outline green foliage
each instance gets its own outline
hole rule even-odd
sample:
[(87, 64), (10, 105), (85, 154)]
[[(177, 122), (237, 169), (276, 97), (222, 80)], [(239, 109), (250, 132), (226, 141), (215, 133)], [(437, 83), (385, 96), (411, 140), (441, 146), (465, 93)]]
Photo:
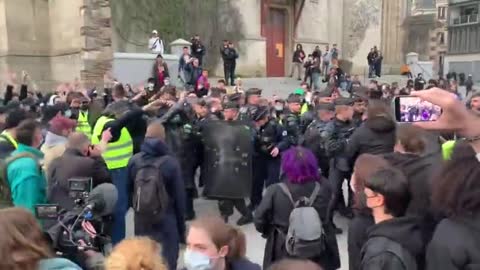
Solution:
[(238, 41), (242, 39), (242, 21), (241, 16), (233, 4), (235, 0), (117, 0), (110, 1), (115, 38), (114, 43), (116, 51), (125, 52), (146, 52), (148, 38), (153, 28), (158, 31), (165, 44), (168, 44), (176, 39), (181, 38), (188, 40), (195, 34), (199, 34), (207, 50), (206, 63), (207, 67), (214, 67), (219, 59), (219, 49), (223, 39)]

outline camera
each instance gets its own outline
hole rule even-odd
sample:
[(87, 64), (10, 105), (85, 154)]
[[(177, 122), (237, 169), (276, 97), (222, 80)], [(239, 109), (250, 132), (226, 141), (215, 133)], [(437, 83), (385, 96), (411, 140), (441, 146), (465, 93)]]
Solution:
[(74, 205), (72, 209), (60, 209), (59, 204), (46, 204), (36, 205), (35, 209), (35, 213), (38, 219), (44, 220), (46, 231), (46, 235), (53, 249), (58, 255), (68, 259), (76, 263), (84, 269), (86, 268), (87, 257), (84, 251), (91, 250), (103, 254), (104, 256), (108, 255), (111, 249), (111, 239), (109, 236), (109, 228), (111, 223), (111, 219), (110, 215), (113, 207), (110, 205), (115, 205), (117, 198), (117, 194), (110, 194), (113, 189), (116, 193), (115, 187), (111, 184), (103, 184), (98, 186), (92, 190), (92, 178), (72, 178), (68, 180), (68, 198), (74, 201)]
[(58, 218), (59, 209), (59, 205), (55, 204), (41, 204), (35, 206), (35, 214), (38, 219), (47, 220), (57, 220)]
[(74, 200), (75, 204), (80, 206), (84, 204), (88, 198), (90, 193), (92, 189), (92, 178), (72, 178), (68, 180), (69, 193), (69, 197)]

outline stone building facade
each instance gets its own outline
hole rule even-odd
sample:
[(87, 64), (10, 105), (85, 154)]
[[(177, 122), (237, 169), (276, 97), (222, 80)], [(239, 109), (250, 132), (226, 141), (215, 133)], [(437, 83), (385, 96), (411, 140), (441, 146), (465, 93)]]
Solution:
[[(420, 61), (427, 61), (431, 60), (432, 43), (432, 38), (435, 34), (437, 26), (436, 17), (436, 8), (434, 0), (383, 0), (382, 19), (382, 33), (381, 38), (382, 42), (381, 49), (384, 55), (384, 62), (386, 69), (393, 73), (398, 74), (400, 66), (406, 62), (405, 57), (410, 52), (418, 53)], [(431, 78), (434, 74), (429, 74)]]
[(109, 63), (112, 58), (109, 1), (105, 0), (0, 0), (0, 74), (4, 75), (6, 71), (14, 71), (18, 73), (23, 70), (27, 71), (35, 81), (37, 90), (51, 89), (58, 82), (71, 82), (77, 78), (87, 85), (93, 85), (100, 81), (106, 70), (110, 69)]
[(472, 74), (475, 81), (480, 81), (480, 17), (479, 13), (480, 9), (480, 1), (476, 0), (449, 0), (448, 5), (448, 16), (447, 20), (448, 30), (448, 37), (447, 42), (448, 50), (446, 55), (444, 68), (446, 73), (449, 72), (464, 73), (465, 75)]
[[(133, 46), (125, 43), (140, 44), (146, 43), (153, 26), (146, 27), (143, 31), (120, 37), (112, 17), (111, 4), (109, 0), (0, 0), (0, 60), (0, 74), (7, 70), (17, 71), (26, 70), (36, 82), (39, 90), (49, 89), (58, 82), (68, 82), (78, 78), (87, 85), (101, 84), (103, 74), (110, 69), (113, 52), (148, 52), (146, 47)], [(366, 55), (371, 47), (380, 45), (382, 18), (382, 0), (219, 0), (230, 1), (240, 15), (242, 23), (241, 30), (242, 38), (237, 45), (240, 55), (237, 67), (238, 74), (245, 76), (285, 76), (290, 74), (293, 50), (296, 44), (302, 43), (306, 54), (311, 53), (317, 44), (324, 51), (326, 45), (338, 44), (343, 67), (349, 72), (362, 73), (366, 66)], [(213, 54), (206, 57), (221, 57)], [(219, 65), (217, 74), (221, 74)], [(227, 20), (225, 27), (230, 27)]]

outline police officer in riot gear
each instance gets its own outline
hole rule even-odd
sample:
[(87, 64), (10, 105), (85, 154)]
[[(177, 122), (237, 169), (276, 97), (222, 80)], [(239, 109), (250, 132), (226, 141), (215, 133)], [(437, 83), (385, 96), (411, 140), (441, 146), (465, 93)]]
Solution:
[[(229, 218), (233, 213), (234, 206), (243, 216), (237, 221), (237, 225), (241, 226), (253, 222), (253, 217), (252, 213), (248, 208), (246, 204), (244, 199), (237, 198), (233, 199), (227, 198), (222, 198), (222, 194), (214, 194), (214, 196), (210, 196), (218, 198), (218, 204), (221, 215), (227, 223)], [(224, 115), (224, 121), (230, 122), (234, 122), (238, 120), (239, 112), (239, 107), (237, 103), (233, 102), (227, 102), (224, 106), (223, 117)], [(250, 142), (253, 143), (253, 138), (254, 134), (250, 133), (251, 138)], [(244, 125), (242, 129), (250, 129), (248, 125)], [(235, 187), (229, 186), (228, 189), (235, 189)], [(232, 136), (237, 136), (237, 134), (232, 134)], [(247, 169), (251, 169), (251, 167)], [(232, 148), (232, 146), (229, 147)], [(222, 166), (222, 164), (219, 165)], [(230, 191), (227, 192), (230, 193)]]
[(329, 172), (329, 167), (330, 160), (326, 152), (325, 147), (325, 140), (322, 136), (326, 129), (327, 124), (332, 120), (335, 115), (335, 106), (331, 103), (321, 103), (315, 106), (314, 112), (317, 114), (315, 120), (308, 126), (306, 131), (304, 135), (304, 146), (310, 149), (314, 153), (316, 157), (323, 176), (328, 178)]
[[(335, 117), (332, 121), (328, 123), (322, 136), (325, 141), (325, 148), (327, 153), (330, 158), (329, 181), (331, 183), (332, 191), (332, 196), (329, 208), (329, 217), (333, 224), (333, 218), (334, 210), (338, 207), (340, 213), (350, 218), (352, 213), (344, 204), (342, 185), (345, 179), (349, 180), (351, 175), (351, 166), (346, 155), (346, 151), (348, 140), (355, 128), (354, 124), (352, 120), (354, 112), (353, 107), (353, 100), (349, 98), (339, 98), (335, 100)], [(352, 198), (352, 193), (349, 187), (349, 205), (351, 204)], [(337, 233), (343, 232), (337, 227)]]
[(301, 144), (302, 140), (302, 136), (305, 130), (301, 117), (301, 112), (302, 96), (295, 94), (290, 94), (287, 99), (288, 112), (282, 120), (282, 124), (283, 124), (287, 132), (289, 139), (291, 145), (297, 145)]
[(280, 160), (280, 153), (289, 147), (289, 142), (286, 130), (273, 119), (270, 116), (270, 108), (266, 106), (262, 106), (258, 108), (253, 116), (254, 123), (256, 131), (255, 150), (253, 162), (253, 180), (250, 209), (254, 210), (261, 202), (264, 185), (267, 187), (278, 182), (279, 180), (281, 158)]
[(253, 117), (254, 114), (258, 107), (260, 101), (261, 93), (262, 95), (262, 90), (257, 88), (249, 88), (245, 93), (245, 105), (240, 108), (239, 120), (242, 121), (252, 121)]

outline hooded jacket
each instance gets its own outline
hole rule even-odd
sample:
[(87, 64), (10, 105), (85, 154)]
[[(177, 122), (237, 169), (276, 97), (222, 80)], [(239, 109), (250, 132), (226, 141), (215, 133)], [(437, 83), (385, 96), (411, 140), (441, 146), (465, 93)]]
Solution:
[(50, 131), (48, 131), (45, 138), (45, 141), (40, 150), (44, 153), (44, 157), (43, 164), (44, 171), (48, 171), (48, 168), (51, 162), (55, 159), (59, 157), (64, 153), (66, 145), (68, 140), (66, 137), (58, 135)]
[(433, 176), (442, 163), (440, 153), (434, 153), (421, 156), (413, 154), (404, 154), (396, 152), (384, 155), (384, 158), (393, 166), (402, 171), (407, 178), (411, 199), (405, 215), (419, 218), (420, 223), (424, 236), (425, 241), (429, 241), (435, 228), (437, 222), (431, 207), (431, 201), (430, 201)]
[(423, 260), (425, 252), (425, 245), (422, 238), (422, 234), (419, 227), (416, 223), (416, 219), (408, 217), (400, 217), (384, 221), (377, 224), (370, 229), (368, 233), (368, 239), (362, 249), (362, 270), (375, 270), (379, 269), (386, 270), (410, 270), (423, 269), (418, 265), (423, 265)]
[(176, 269), (176, 262), (178, 258), (179, 248), (179, 244), (184, 241), (184, 237), (186, 228), (184, 219), (186, 198), (185, 191), (185, 187), (178, 161), (170, 152), (166, 144), (158, 138), (146, 138), (142, 145), (140, 153), (136, 154), (131, 158), (127, 167), (129, 182), (131, 186), (129, 190), (134, 190), (134, 183), (139, 167), (144, 163), (150, 163), (166, 155), (169, 155), (160, 167), (162, 178), (168, 197), (168, 206), (163, 216), (156, 217), (135, 215), (134, 221), (135, 225), (135, 235), (144, 235), (162, 243), (163, 249), (162, 248), (163, 255), (167, 260), (171, 269)]
[(440, 269), (445, 270), (480, 269), (480, 211), (476, 211), (478, 212), (472, 216), (467, 217), (447, 218), (441, 221), (438, 225), (431, 241), (428, 246), (426, 258), (427, 270), (433, 270)]
[(395, 139), (396, 123), (390, 118), (382, 116), (378, 116), (367, 120), (357, 129), (353, 133), (347, 145), (347, 154), (351, 164), (354, 164), (356, 158), (362, 154), (368, 153), (369, 154), (383, 154), (393, 152), (396, 138)]
[(23, 144), (19, 144), (17, 150), (12, 153), (12, 155), (27, 153), (35, 157), (35, 159), (28, 157), (20, 158), (10, 163), (7, 169), (7, 178), (10, 186), (13, 202), (16, 207), (23, 207), (30, 211), (33, 214), (35, 214), (35, 205), (46, 203), (46, 181), (43, 173), (39, 165), (39, 161), (43, 158), (43, 154), (37, 149)]

